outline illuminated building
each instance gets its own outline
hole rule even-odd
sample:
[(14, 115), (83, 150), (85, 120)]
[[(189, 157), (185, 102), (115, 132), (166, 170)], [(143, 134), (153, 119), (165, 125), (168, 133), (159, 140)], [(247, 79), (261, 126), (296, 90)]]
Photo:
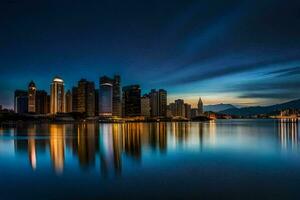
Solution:
[(180, 99), (176, 99), (178, 100), (175, 100), (176, 112), (176, 116), (185, 117), (185, 111), (184, 100)]
[(73, 87), (72, 90), (72, 112), (78, 112), (78, 89), (77, 87)]
[(199, 98), (198, 103), (198, 115), (202, 115), (203, 113), (203, 103), (201, 98)]
[(150, 99), (149, 95), (143, 95), (145, 96), (141, 97), (141, 115), (146, 117), (150, 117), (150, 110), (151, 112), (150, 103)]
[(23, 90), (16, 90), (14, 94), (14, 109), (15, 113), (24, 114), (22, 113), (27, 113), (28, 111), (28, 92)]
[(151, 117), (165, 117), (167, 114), (167, 91), (162, 89), (160, 89), (157, 91), (154, 89), (152, 89), (149, 95), (150, 97)]
[(122, 103), (123, 109), (122, 107), (123, 116), (128, 117), (140, 116), (141, 114), (141, 90), (139, 85), (131, 85), (129, 86), (123, 87)]
[(184, 104), (185, 110), (185, 117), (188, 119), (192, 118), (191, 117), (191, 105), (186, 103)]
[(121, 100), (120, 77), (119, 75), (115, 75), (113, 79), (106, 76), (104, 76), (100, 78), (99, 91), (99, 115), (102, 116), (110, 116), (121, 117), (122, 111), (121, 112), (122, 107)]
[(102, 116), (112, 116), (113, 108), (113, 86), (113, 80), (106, 76), (104, 76), (100, 78), (99, 95), (99, 115)]
[(32, 81), (31, 81), (28, 86), (28, 112), (31, 113), (35, 113), (36, 111), (36, 87), (34, 82)]
[(82, 79), (78, 82), (78, 86), (77, 88), (73, 88), (73, 97), (74, 101), (73, 101), (75, 109), (72, 111), (76, 110), (75, 112), (85, 113), (88, 117), (91, 117), (95, 115), (95, 89), (94, 82), (87, 81), (86, 79)]
[(36, 106), (36, 113), (39, 114), (47, 114), (49, 110), (48, 105), (49, 105), (48, 102), (48, 96), (46, 91), (42, 90), (38, 90), (37, 92), (36, 90), (36, 104), (35, 102)]
[(68, 113), (72, 112), (72, 94), (70, 90), (69, 89), (66, 93), (65, 98), (66, 102), (66, 106), (65, 111)]
[(50, 88), (50, 112), (51, 114), (62, 113), (64, 112), (64, 82), (61, 78), (57, 77), (55, 77), (52, 82)]

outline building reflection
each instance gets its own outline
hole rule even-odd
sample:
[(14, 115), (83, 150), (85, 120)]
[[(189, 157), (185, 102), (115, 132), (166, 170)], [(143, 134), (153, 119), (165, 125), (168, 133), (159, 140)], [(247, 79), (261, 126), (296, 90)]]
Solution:
[[(203, 124), (179, 123), (168, 123), (162, 122), (158, 123), (122, 123), (108, 124), (86, 123), (62, 124), (52, 124), (18, 125), (14, 130), (14, 145), (16, 154), (23, 156), (27, 155), (29, 163), (33, 170), (38, 169), (39, 161), (39, 157), (51, 158), (52, 167), (58, 175), (63, 172), (66, 164), (73, 161), (74, 159), (78, 161), (78, 166), (83, 170), (97, 169), (98, 163), (100, 168), (100, 173), (103, 177), (112, 174), (117, 175), (121, 175), (123, 167), (122, 162), (131, 160), (134, 164), (139, 164), (142, 159), (143, 151), (148, 149), (162, 153), (167, 153), (168, 145), (173, 139), (178, 145), (194, 142), (202, 144), (204, 139)], [(192, 129), (196, 129), (195, 135), (191, 134)]]
[(298, 126), (298, 122), (297, 119), (279, 119), (278, 122), (278, 134), (282, 149), (290, 149), (294, 150), (299, 148), (298, 147), (300, 139), (299, 135), (300, 135)]

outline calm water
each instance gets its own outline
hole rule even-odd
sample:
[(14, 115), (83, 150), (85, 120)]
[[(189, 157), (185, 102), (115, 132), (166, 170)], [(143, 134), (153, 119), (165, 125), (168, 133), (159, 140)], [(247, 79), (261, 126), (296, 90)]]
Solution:
[(101, 199), (122, 199), (126, 198), (135, 199), (152, 199), (156, 198), (167, 199), (205, 199), (209, 198), (222, 199), (300, 199), (300, 132), (297, 123), (286, 123), (273, 120), (221, 120), (216, 122), (198, 123), (139, 123), (117, 124), (48, 124), (24, 125), (13, 128), (0, 128), (0, 199)]

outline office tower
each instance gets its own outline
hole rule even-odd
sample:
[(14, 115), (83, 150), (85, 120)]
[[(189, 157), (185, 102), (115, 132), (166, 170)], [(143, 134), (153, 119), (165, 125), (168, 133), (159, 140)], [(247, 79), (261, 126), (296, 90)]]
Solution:
[(94, 82), (89, 82), (87, 83), (86, 94), (86, 114), (88, 117), (92, 117), (95, 116), (95, 87)]
[(146, 117), (150, 117), (151, 113), (150, 114), (151, 109), (150, 104), (150, 99), (149, 95), (143, 95), (145, 96), (141, 97), (141, 115)]
[(200, 97), (198, 101), (198, 115), (202, 115), (203, 113), (203, 103), (201, 97)]
[(82, 79), (78, 82), (78, 86), (76, 89), (74, 86), (73, 91), (73, 99), (77, 99), (72, 102), (75, 104), (72, 109), (76, 110), (75, 112), (85, 113), (87, 115), (86, 116), (90, 117), (95, 116), (95, 89), (94, 82), (87, 81), (86, 79)]
[(121, 95), (121, 79), (119, 75), (115, 75), (113, 81), (113, 88), (112, 105), (112, 115), (116, 117), (121, 117), (122, 113)]
[(191, 118), (197, 117), (198, 115), (198, 108), (192, 108), (191, 111)]
[(99, 89), (95, 89), (95, 116), (98, 116), (99, 114)]
[(36, 111), (36, 87), (34, 82), (32, 81), (31, 81), (28, 86), (28, 112), (31, 113), (35, 113)]
[(176, 104), (174, 103), (170, 103), (168, 107), (168, 108), (170, 112), (170, 116), (174, 117), (175, 116), (177, 115), (176, 106)]
[(123, 110), (122, 108), (123, 114), (123, 116), (128, 117), (140, 116), (141, 114), (141, 90), (139, 85), (132, 85), (124, 87), (123, 86), (122, 104)]
[(49, 109), (48, 108), (48, 96), (46, 91), (42, 90), (38, 90), (37, 92), (36, 90), (36, 113), (39, 114), (47, 114)]
[(72, 90), (72, 112), (79, 112), (78, 109), (78, 89), (77, 87), (73, 87)]
[(185, 110), (185, 117), (188, 119), (192, 118), (191, 117), (191, 105), (186, 103), (184, 104)]
[(167, 91), (162, 89), (159, 89), (158, 94), (159, 102), (158, 106), (159, 104), (159, 116), (162, 117), (166, 117), (167, 113)]
[(66, 106), (65, 111), (68, 113), (72, 112), (72, 94), (70, 90), (69, 89), (66, 93), (65, 98), (66, 102)]
[(14, 94), (14, 109), (15, 113), (24, 114), (22, 113), (27, 113), (28, 111), (28, 92), (23, 90), (16, 90)]
[(99, 87), (99, 115), (102, 116), (112, 116), (113, 110), (113, 80), (110, 78), (106, 76), (104, 76), (100, 78)]
[(176, 110), (176, 116), (185, 117), (185, 111), (184, 100), (180, 99), (176, 99), (178, 100), (175, 100)]
[(47, 112), (45, 113), (50, 113), (51, 97), (50, 95), (47, 95)]
[(155, 89), (152, 89), (149, 95), (150, 97), (151, 117), (165, 117), (167, 114), (167, 93), (165, 90), (161, 89), (160, 88), (157, 92)]
[(53, 114), (60, 113), (64, 112), (64, 82), (61, 78), (57, 77), (55, 77), (52, 82), (50, 88), (50, 113)]

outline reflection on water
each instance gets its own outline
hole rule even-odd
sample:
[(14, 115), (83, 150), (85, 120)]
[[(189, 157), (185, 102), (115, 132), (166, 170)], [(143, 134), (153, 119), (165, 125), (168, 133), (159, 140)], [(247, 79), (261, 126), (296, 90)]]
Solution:
[[(98, 124), (94, 123), (72, 124), (29, 124), (7, 129), (0, 129), (0, 135), (9, 141), (13, 141), (15, 155), (21, 155), (28, 154), (28, 162), (34, 171), (39, 167), (39, 157), (47, 154), (51, 161), (54, 171), (59, 174), (64, 172), (67, 157), (75, 159), (82, 170), (98, 167), (102, 175), (105, 176), (111, 173), (118, 175), (122, 174), (123, 162), (124, 159), (133, 161), (137, 166), (141, 163), (144, 151), (151, 151), (164, 155), (171, 151), (181, 149), (194, 149), (200, 152), (206, 148), (214, 148), (226, 144), (226, 139), (223, 135), (231, 135), (228, 146), (232, 146), (231, 142), (245, 144), (250, 139), (245, 136), (242, 137), (243, 141), (238, 140), (243, 131), (247, 131), (251, 132), (251, 125), (240, 124), (234, 128), (232, 124), (224, 122), (220, 123), (214, 121), (205, 123), (135, 123), (113, 124)], [(299, 142), (299, 135), (298, 122), (278, 121), (277, 126), (274, 130), (278, 132), (278, 136), (277, 140), (280, 141), (281, 148), (286, 149), (297, 149)]]
[(298, 148), (300, 137), (299, 139), (300, 132), (299, 134), (298, 121), (294, 119), (280, 119), (278, 122), (278, 131), (282, 149), (292, 149), (294, 150)]

